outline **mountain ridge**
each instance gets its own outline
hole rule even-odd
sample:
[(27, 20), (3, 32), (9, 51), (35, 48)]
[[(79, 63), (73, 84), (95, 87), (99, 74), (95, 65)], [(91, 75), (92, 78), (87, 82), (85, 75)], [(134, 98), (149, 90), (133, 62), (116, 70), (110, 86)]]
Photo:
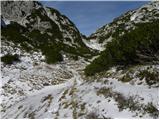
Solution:
[[(124, 34), (126, 32), (132, 29), (134, 29), (134, 26), (139, 23), (143, 23), (150, 22), (155, 19), (158, 19), (158, 12), (159, 14), (158, 7), (158, 3), (157, 1), (153, 1), (144, 5), (139, 8), (132, 10), (129, 11), (123, 14), (118, 17), (117, 17), (111, 22), (105, 25), (104, 25), (95, 32), (91, 34), (88, 38), (91, 43), (95, 40), (98, 46), (101, 46), (101, 50), (99, 51), (103, 51), (105, 49), (105, 45), (113, 38), (118, 35), (120, 36)], [(137, 14), (137, 18), (136, 16)], [(148, 17), (145, 17), (146, 16)]]

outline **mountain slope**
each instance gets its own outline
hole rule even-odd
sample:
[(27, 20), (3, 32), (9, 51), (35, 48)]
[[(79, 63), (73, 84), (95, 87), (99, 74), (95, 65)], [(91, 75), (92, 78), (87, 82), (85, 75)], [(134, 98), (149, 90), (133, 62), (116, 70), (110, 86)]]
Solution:
[(100, 51), (101, 50), (102, 52), (105, 48), (106, 44), (112, 40), (114, 38), (118, 36), (122, 36), (123, 35), (127, 32), (133, 29), (135, 29), (135, 25), (137, 24), (151, 22), (159, 19), (159, 3), (156, 1), (152, 1), (154, 2), (149, 2), (148, 4), (144, 5), (137, 9), (129, 11), (123, 14), (117, 18), (114, 19), (113, 22), (110, 23), (105, 25), (97, 30), (96, 32), (90, 35), (87, 42), (90, 42), (95, 41), (99, 47), (100, 45), (101, 47)]
[[(39, 49), (46, 57), (46, 59), (48, 58), (47, 62), (50, 63), (63, 60), (62, 59), (61, 54), (62, 50), (64, 52), (73, 54), (77, 56), (88, 56), (91, 54), (91, 50), (83, 43), (81, 35), (77, 28), (75, 26), (66, 16), (62, 15), (56, 10), (52, 8), (48, 8), (41, 5), (40, 3), (36, 2), (25, 2), (21, 1), (17, 2), (10, 2), (4, 1), (6, 2), (2, 2), (2, 18), (4, 22), (10, 21), (10, 25), (9, 23), (3, 30), (2, 28), (2, 35), (3, 39), (1, 40), (5, 40), (10, 41), (16, 44), (18, 43), (21, 48), (27, 50)], [(49, 53), (55, 53), (56, 58), (53, 61), (50, 55), (52, 55)], [(12, 34), (11, 31), (15, 31)]]
[[(158, 11), (157, 6), (158, 2), (152, 2), (147, 5), (145, 5), (139, 9), (138, 10), (132, 11), (133, 15), (128, 14), (129, 12), (118, 18), (108, 25), (106, 26), (105, 30), (104, 27), (100, 29), (98, 33), (92, 35), (98, 35), (96, 39), (99, 39), (99, 34), (101, 38), (104, 34), (108, 35), (102, 39), (100, 39), (105, 41), (108, 40), (108, 37), (112, 37), (112, 40), (111, 40), (107, 42), (105, 50), (99, 55), (101, 56), (96, 59), (85, 69), (85, 73), (88, 75), (92, 75), (96, 73), (96, 72), (100, 72), (104, 70), (106, 70), (110, 67), (118, 65), (123, 65), (128, 66), (126, 65), (143, 64), (153, 64), (158, 63), (159, 45), (157, 44), (159, 40), (159, 37), (157, 33), (159, 33), (159, 22), (157, 17), (157, 13)], [(124, 20), (128, 19), (128, 15), (132, 18), (136, 13), (136, 17), (133, 21), (133, 19), (128, 22), (122, 22), (122, 20)], [(126, 31), (126, 24), (129, 24), (130, 21), (130, 27)], [(112, 30), (111, 34), (108, 33), (108, 30)], [(142, 10), (148, 11), (149, 12), (145, 12)], [(156, 9), (156, 14), (153, 14), (154, 13)], [(110, 26), (109, 29), (107, 26)]]

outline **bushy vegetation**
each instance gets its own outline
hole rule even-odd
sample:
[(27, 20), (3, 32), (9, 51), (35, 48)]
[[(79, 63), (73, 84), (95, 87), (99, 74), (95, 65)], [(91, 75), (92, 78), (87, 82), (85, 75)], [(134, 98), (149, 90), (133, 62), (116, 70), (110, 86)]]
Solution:
[(3, 36), (8, 40), (13, 42), (14, 44), (15, 42), (15, 45), (21, 44), (21, 46), (22, 46), (24, 50), (29, 51), (31, 48), (30, 47), (26, 45), (26, 43), (28, 40), (24, 34), (21, 34), (27, 32), (27, 29), (26, 29), (20, 25), (14, 22), (13, 22), (9, 25), (6, 26), (8, 27), (3, 28), (1, 32), (2, 36)]
[(105, 35), (100, 36), (99, 39), (99, 43), (102, 43), (111, 36), (111, 32), (109, 33), (108, 33)]
[(156, 72), (151, 72), (147, 70), (142, 70), (144, 71), (140, 71), (140, 73), (136, 76), (140, 77), (141, 80), (145, 78), (146, 83), (150, 86), (156, 84), (158, 84), (159, 80), (159, 75), (158, 71)]
[(155, 119), (157, 119), (159, 116), (159, 111), (156, 107), (152, 102), (150, 102), (144, 107), (146, 108), (144, 108), (146, 112), (150, 114), (150, 116), (154, 118)]
[(128, 72), (127, 74), (126, 74), (120, 79), (119, 80), (123, 82), (129, 82), (133, 79), (132, 78), (129, 74)]
[[(4, 28), (2, 30), (4, 36), (9, 34), (10, 32), (10, 35), (16, 35), (11, 37), (15, 37), (13, 38), (14, 40), (17, 34), (17, 33), (17, 32), (22, 33), (23, 32), (27, 32), (27, 29), (26, 29), (22, 26), (15, 22), (12, 22), (11, 20), (11, 24), (8, 25)], [(16, 34), (12, 34), (15, 33), (16, 33)], [(8, 37), (10, 37), (9, 35)], [(8, 32), (9, 32), (9, 33), (8, 34)], [(19, 36), (18, 35), (18, 37), (19, 37)], [(19, 39), (18, 38), (18, 40), (19, 40)]]
[(18, 55), (17, 54), (13, 55), (8, 54), (6, 55), (1, 57), (1, 61), (5, 63), (6, 64), (12, 64), (14, 62), (19, 62), (20, 60)]
[(46, 57), (46, 61), (49, 65), (50, 64), (54, 63), (58, 61), (63, 61), (63, 58), (59, 51), (55, 48), (53, 47), (47, 47), (46, 49), (44, 48), (42, 49), (43, 53)]
[(105, 98), (112, 97), (113, 96), (113, 92), (111, 88), (101, 87), (103, 88), (100, 88), (97, 92), (98, 97), (99, 95), (103, 95)]
[(117, 65), (123, 65), (125, 66), (131, 64), (144, 64), (147, 62), (151, 62), (154, 60), (159, 60), (153, 55), (158, 54), (159, 44), (158, 46), (159, 40), (159, 30), (158, 25), (159, 25), (158, 21), (154, 21), (151, 23), (145, 23), (137, 24), (136, 28), (133, 30), (120, 37), (118, 36), (115, 37), (112, 41), (107, 44), (105, 51), (103, 51), (97, 59), (96, 59), (89, 65), (85, 68), (85, 74), (88, 75), (93, 75), (98, 72), (105, 71), (103, 70), (108, 70), (110, 66), (111, 67)]

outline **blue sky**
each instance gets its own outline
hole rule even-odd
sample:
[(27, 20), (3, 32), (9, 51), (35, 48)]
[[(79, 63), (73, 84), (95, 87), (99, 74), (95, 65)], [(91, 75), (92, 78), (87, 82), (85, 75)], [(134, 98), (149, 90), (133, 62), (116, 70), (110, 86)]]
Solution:
[(87, 36), (94, 32), (99, 28), (104, 25), (110, 22), (115, 18), (128, 11), (129, 10), (135, 9), (147, 3), (147, 1), (41, 1), (42, 4), (46, 6), (52, 7), (58, 10), (63, 14), (67, 16), (71, 21), (73, 21), (82, 34), (87, 35)]

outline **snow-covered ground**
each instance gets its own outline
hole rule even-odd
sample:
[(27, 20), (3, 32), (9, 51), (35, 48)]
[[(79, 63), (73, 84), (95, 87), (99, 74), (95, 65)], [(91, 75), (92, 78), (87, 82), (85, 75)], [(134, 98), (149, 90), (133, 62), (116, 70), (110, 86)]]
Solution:
[[(144, 110), (146, 109), (149, 103), (158, 108), (158, 87), (151, 87), (147, 86), (144, 81), (140, 86), (133, 78), (132, 82), (124, 82), (118, 81), (118, 77), (122, 76), (121, 70), (116, 71), (116, 68), (112, 68), (111, 70), (107, 71), (107, 75), (99, 75), (92, 77), (85, 77), (83, 74), (83, 70), (88, 63), (82, 58), (76, 61), (69, 59), (65, 59), (65, 61), (54, 65), (48, 65), (44, 63), (41, 63), (34, 67), (23, 70), (17, 67), (25, 63), (18, 63), (11, 66), (2, 66), (2, 93), (1, 97), (2, 101), (1, 107), (2, 109), (1, 113), (3, 118), (156, 118), (156, 117)], [(159, 66), (153, 66), (157, 68)], [(142, 66), (141, 68), (146, 68)], [(128, 101), (131, 102), (127, 104)]]

